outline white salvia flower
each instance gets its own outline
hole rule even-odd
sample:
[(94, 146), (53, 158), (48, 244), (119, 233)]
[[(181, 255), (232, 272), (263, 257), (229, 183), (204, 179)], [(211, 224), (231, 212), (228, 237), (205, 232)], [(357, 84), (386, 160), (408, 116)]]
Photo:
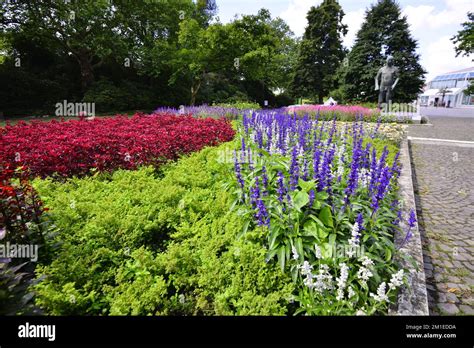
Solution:
[(272, 154), (276, 153), (278, 149), (275, 143), (274, 142), (273, 140), (270, 145), (269, 153)]
[(338, 288), (337, 293), (336, 299), (338, 300), (342, 300), (344, 297), (344, 290), (340, 288)]
[(355, 250), (359, 245), (359, 236), (360, 238), (359, 230), (359, 226), (357, 222), (353, 225), (353, 227), (351, 233), (351, 237), (349, 240), (350, 249), (346, 252), (349, 257), (352, 258), (356, 252)]
[(348, 266), (344, 263), (340, 263), (339, 265), (341, 269), (341, 273), (339, 278), (337, 278), (338, 287), (345, 288), (347, 279), (348, 279)]
[(372, 260), (368, 257), (367, 256), (363, 256), (362, 259), (362, 265), (366, 267), (373, 266), (374, 264)]
[(360, 183), (362, 187), (368, 187), (370, 183), (370, 170), (363, 168), (360, 173), (359, 179), (359, 183)]
[(304, 158), (304, 154), (305, 154), (303, 147), (301, 146), (299, 149), (299, 151), (297, 157), (301, 159), (302, 158)]
[(382, 282), (379, 286), (377, 290), (377, 294), (370, 293), (370, 296), (374, 298), (375, 300), (379, 302), (388, 301), (388, 298), (385, 291), (386, 289), (386, 283), (384, 282)]
[(403, 281), (404, 272), (403, 269), (392, 275), (391, 279), (388, 285), (390, 290), (394, 289), (399, 286), (402, 285)]
[(294, 260), (298, 260), (299, 259), (299, 255), (295, 247), (293, 245), (292, 247), (292, 257)]
[(351, 297), (355, 296), (355, 293), (352, 287), (349, 287), (348, 292), (348, 298), (353, 298)]
[(358, 270), (357, 277), (360, 281), (361, 279), (363, 283), (365, 283), (367, 282), (369, 278), (373, 276), (373, 274), (368, 268), (362, 267)]
[(365, 285), (369, 279), (369, 278), (373, 276), (373, 274), (368, 267), (370, 267), (374, 264), (372, 260), (366, 256), (362, 256), (362, 263), (363, 267), (360, 267), (360, 268), (357, 273), (357, 278), (363, 282)]
[(344, 296), (344, 291), (343, 291), (346, 286), (346, 284), (348, 277), (348, 266), (344, 263), (340, 263), (341, 272), (340, 277), (336, 278), (338, 287), (336, 299), (341, 300)]
[(329, 290), (332, 289), (332, 284), (333, 280), (331, 275), (329, 272), (329, 267), (324, 264), (320, 266), (319, 273), (313, 277), (317, 280), (314, 284), (314, 288), (317, 292), (321, 293), (325, 290)]
[(315, 284), (313, 280), (312, 275), (311, 277), (307, 275), (305, 279), (303, 281), (304, 285), (311, 289), (313, 289), (315, 286)]
[(317, 259), (321, 259), (322, 257), (322, 253), (320, 247), (317, 245), (315, 245), (315, 255)]
[(311, 272), (313, 268), (312, 264), (311, 266), (308, 261), (304, 261), (303, 264), (304, 265), (298, 266), (300, 268), (302, 276), (303, 275), (311, 275)]
[(344, 168), (343, 164), (341, 165), (342, 164), (338, 164), (338, 167), (336, 175), (338, 177), (342, 177), (344, 173)]

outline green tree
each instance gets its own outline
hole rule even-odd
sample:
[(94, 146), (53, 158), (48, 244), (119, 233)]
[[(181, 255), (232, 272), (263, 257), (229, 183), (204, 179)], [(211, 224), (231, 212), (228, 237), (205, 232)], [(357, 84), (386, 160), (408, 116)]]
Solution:
[(288, 75), (293, 70), (291, 52), (294, 52), (295, 44), (293, 34), (286, 23), (279, 18), (272, 18), (270, 12), (266, 9), (262, 9), (255, 15), (245, 15), (231, 23), (231, 28), (232, 36), (235, 38), (232, 44), (236, 49), (234, 51), (235, 56), (234, 60), (238, 59), (238, 69), (239, 77), (248, 82), (255, 82), (261, 84), (263, 89), (279, 89), (286, 90), (288, 87)]
[(468, 12), (468, 21), (463, 23), (462, 22), (463, 29), (461, 30), (454, 36), (451, 39), (455, 45), (456, 56), (462, 55), (463, 56), (468, 56), (474, 53), (474, 12)]
[(81, 76), (81, 84), (84, 91), (94, 80), (94, 70), (103, 64), (104, 58), (112, 54), (118, 55), (126, 49), (118, 30), (122, 27), (120, 19), (111, 2), (106, 0), (84, 0), (86, 1), (28, 2), (7, 2), (2, 5), (7, 14), (2, 22), (8, 25), (9, 30), (16, 32), (33, 41), (40, 40), (45, 44), (60, 50), (66, 55), (72, 55), (76, 60), (80, 68)]
[(306, 97), (316, 97), (320, 104), (331, 90), (335, 88), (337, 83), (336, 72), (345, 55), (345, 51), (342, 42), (342, 37), (347, 34), (347, 26), (342, 23), (344, 13), (337, 0), (324, 0), (322, 4), (317, 7), (313, 6), (307, 14), (308, 26), (306, 27), (304, 35), (300, 45), (299, 54), (296, 70), (293, 83), (294, 93)]
[(350, 101), (377, 101), (377, 92), (374, 88), (374, 79), (379, 68), (384, 65), (387, 56), (393, 56), (394, 64), (400, 69), (400, 80), (394, 92), (394, 100), (400, 102), (410, 102), (416, 98), (424, 83), (424, 74), (426, 73), (419, 63), (419, 54), (416, 53), (417, 41), (411, 37), (407, 18), (401, 15), (400, 6), (393, 0), (380, 0), (366, 11), (365, 20), (357, 34), (355, 43), (348, 56), (348, 63), (344, 77), (346, 98)]
[[(258, 97), (262, 101), (271, 94), (271, 90), (286, 90), (288, 86), (288, 76), (293, 69), (291, 57), (291, 52), (294, 47), (294, 40), (288, 26), (280, 18), (272, 19), (268, 10), (262, 9), (255, 15), (246, 15), (226, 25), (218, 23), (202, 27), (198, 20), (192, 19), (182, 21), (180, 25), (178, 43), (178, 49), (175, 55), (169, 59), (173, 72), (170, 78), (171, 87), (184, 82), (189, 85), (190, 99), (191, 106), (195, 103), (202, 86), (222, 78), (235, 86), (250, 86), (248, 93)], [(264, 91), (259, 94), (257, 90)]]
[[(456, 56), (468, 56), (474, 54), (474, 13), (469, 11), (468, 16), (468, 21), (462, 24), (463, 28), (454, 36), (451, 39), (455, 45)], [(463, 92), (467, 95), (474, 94), (474, 83), (471, 82), (467, 89)]]
[(202, 28), (197, 20), (193, 19), (183, 20), (180, 24), (179, 36), (178, 43), (179, 47), (175, 55), (170, 61), (173, 68), (173, 73), (170, 79), (170, 84), (174, 85), (184, 79), (190, 84), (190, 105), (194, 105), (201, 86), (207, 75), (220, 71), (226, 66), (230, 65), (229, 59), (225, 59), (223, 54), (224, 48), (220, 43), (226, 27), (221, 24), (212, 25), (206, 28)]
[[(51, 50), (59, 51), (65, 56), (70, 55), (76, 60), (80, 69), (81, 85), (84, 92), (95, 80), (95, 71), (102, 66), (107, 59), (111, 59), (122, 64), (127, 57), (139, 70), (149, 74), (159, 74), (161, 66), (155, 63), (164, 59), (163, 54), (171, 54), (178, 38), (179, 24), (183, 18), (198, 17), (201, 25), (208, 23), (215, 9), (215, 2), (199, 1), (195, 4), (192, 0), (133, 1), (125, 0), (84, 0), (82, 1), (26, 2), (18, 1), (6, 2), (2, 5), (5, 15), (2, 22), (9, 31), (22, 36), (31, 41), (40, 41)], [(153, 54), (159, 57), (152, 59)]]

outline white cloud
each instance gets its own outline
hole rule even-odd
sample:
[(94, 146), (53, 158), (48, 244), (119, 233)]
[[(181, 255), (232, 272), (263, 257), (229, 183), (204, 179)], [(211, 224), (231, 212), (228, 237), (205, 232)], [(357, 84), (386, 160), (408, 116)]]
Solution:
[[(421, 64), (428, 72), (426, 78), (431, 79), (440, 74), (473, 66), (472, 57), (455, 57), (454, 46), (450, 39), (461, 27), (461, 23), (467, 21), (467, 12), (472, 10), (472, 0), (445, 0), (441, 6), (425, 5), (406, 5), (402, 10), (403, 15), (406, 15), (413, 36), (419, 43), (418, 51), (421, 57)], [(323, 1), (319, 0), (289, 0), (288, 7), (278, 16), (284, 19), (296, 35), (301, 36), (307, 24), (306, 16), (311, 6), (317, 6)], [(354, 44), (356, 35), (364, 20), (365, 7), (361, 7), (345, 13), (343, 23), (348, 25), (348, 33), (343, 40), (344, 45), (349, 48)]]
[(307, 13), (312, 6), (317, 6), (323, 1), (319, 0), (318, 1), (312, 0), (290, 0), (290, 2), (286, 10), (285, 10), (279, 15), (290, 27), (293, 32), (298, 36), (302, 36), (307, 25), (307, 21), (306, 17)]
[(435, 6), (422, 5), (416, 6), (409, 5), (404, 8), (402, 12), (407, 16), (408, 22), (414, 31), (440, 28), (447, 25), (456, 24), (466, 21), (467, 17), (467, 12), (472, 9), (473, 4), (471, 0), (445, 0), (446, 6), (443, 10), (437, 11)]
[(361, 8), (355, 11), (351, 11), (347, 12), (343, 18), (343, 23), (348, 25), (348, 34), (344, 37), (343, 42), (346, 47), (351, 48), (354, 43), (356, 35), (362, 24), (364, 20), (365, 12), (365, 8)]
[[(306, 15), (312, 6), (317, 6), (323, 1), (319, 0), (290, 0), (287, 8), (279, 15), (290, 27), (293, 32), (298, 36), (302, 36), (307, 25)], [(354, 42), (358, 30), (359, 30), (364, 19), (365, 8), (361, 8), (354, 11), (350, 11), (346, 13), (343, 19), (344, 24), (348, 25), (348, 33), (343, 41), (346, 47), (350, 47)]]
[(473, 64), (470, 57), (455, 57), (454, 45), (450, 39), (451, 36), (446, 35), (439, 38), (428, 45), (424, 51), (421, 58), (421, 64), (428, 72), (426, 79), (428, 81), (441, 74), (452, 71), (460, 70), (474, 65)]
[(452, 71), (463, 69), (473, 65), (471, 58), (467, 57), (455, 57), (454, 45), (450, 39), (457, 31), (461, 29), (461, 23), (467, 22), (467, 12), (472, 10), (472, 0), (445, 0), (444, 6), (430, 6), (424, 5), (414, 6), (410, 5), (403, 8), (402, 12), (407, 18), (413, 37), (418, 40), (422, 66), (428, 71), (426, 78), (428, 81), (437, 75)]

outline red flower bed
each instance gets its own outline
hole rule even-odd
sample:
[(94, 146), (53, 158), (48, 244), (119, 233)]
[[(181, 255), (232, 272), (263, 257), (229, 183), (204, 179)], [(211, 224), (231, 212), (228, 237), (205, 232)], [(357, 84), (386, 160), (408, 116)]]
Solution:
[(132, 117), (118, 116), (111, 118), (97, 118), (93, 120), (82, 120), (21, 123), (0, 129), (0, 158), (6, 159), (3, 168), (23, 165), (27, 167), (31, 175), (43, 177), (55, 174), (64, 177), (85, 175), (93, 168), (103, 171), (109, 171), (119, 168), (133, 169), (140, 165), (152, 164), (158, 165), (168, 160), (177, 159), (180, 155), (199, 150), (206, 146), (212, 146), (232, 139), (235, 133), (230, 124), (226, 120), (198, 119), (188, 116), (176, 116), (171, 114), (161, 113), (162, 114), (142, 115), (138, 114)]

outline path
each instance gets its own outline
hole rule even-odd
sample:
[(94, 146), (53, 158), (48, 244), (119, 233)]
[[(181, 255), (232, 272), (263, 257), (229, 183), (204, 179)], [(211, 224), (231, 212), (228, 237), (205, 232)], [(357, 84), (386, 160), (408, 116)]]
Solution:
[[(413, 138), (410, 142), (416, 201), (423, 247), (430, 314), (465, 314), (474, 315), (474, 150), (474, 118), (446, 118), (430, 117), (431, 126), (409, 126), (408, 135)], [(463, 142), (426, 141), (422, 138), (458, 140)]]

